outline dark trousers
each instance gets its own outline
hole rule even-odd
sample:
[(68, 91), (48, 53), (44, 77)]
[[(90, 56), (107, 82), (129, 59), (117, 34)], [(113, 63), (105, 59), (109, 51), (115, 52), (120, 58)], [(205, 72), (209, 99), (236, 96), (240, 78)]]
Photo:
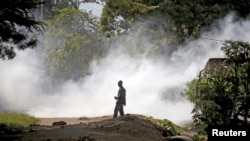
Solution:
[(121, 104), (116, 104), (114, 111), (114, 113), (113, 118), (117, 118), (118, 114), (118, 112), (119, 112), (121, 116), (125, 116), (124, 115), (123, 105)]

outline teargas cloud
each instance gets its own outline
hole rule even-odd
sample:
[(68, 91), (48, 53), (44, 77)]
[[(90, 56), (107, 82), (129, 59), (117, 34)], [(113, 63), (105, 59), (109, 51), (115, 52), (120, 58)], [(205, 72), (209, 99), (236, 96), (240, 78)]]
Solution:
[[(59, 89), (53, 93), (42, 91), (41, 82), (47, 77), (43, 75), (45, 70), (41, 64), (43, 59), (37, 48), (23, 52), (18, 52), (17, 56), (13, 61), (0, 61), (0, 111), (21, 111), (39, 117), (67, 117), (90, 116), (97, 116), (112, 115), (115, 102), (113, 98), (117, 93), (118, 88), (117, 83), (118, 80), (123, 80), (123, 84), (127, 91), (127, 105), (124, 107), (125, 113), (137, 114), (141, 114), (163, 119), (167, 118), (177, 124), (183, 121), (191, 120), (191, 116), (192, 105), (181, 93), (188, 82), (195, 78), (204, 67), (209, 58), (217, 57), (225, 57), (220, 48), (223, 44), (220, 42), (198, 38), (185, 44), (168, 53), (165, 61), (155, 61), (154, 57), (134, 59), (130, 54), (119, 49), (119, 46), (127, 46), (138, 41), (138, 38), (128, 37), (130, 42), (125, 45), (118, 43), (111, 48), (106, 56), (99, 61), (93, 60), (90, 69), (90, 74), (77, 82), (71, 81), (67, 81), (60, 85)], [(250, 21), (233, 22), (233, 13), (224, 18), (219, 20), (207, 31), (202, 33), (201, 37), (219, 40), (237, 40), (250, 41)], [(145, 46), (151, 45), (146, 43)]]

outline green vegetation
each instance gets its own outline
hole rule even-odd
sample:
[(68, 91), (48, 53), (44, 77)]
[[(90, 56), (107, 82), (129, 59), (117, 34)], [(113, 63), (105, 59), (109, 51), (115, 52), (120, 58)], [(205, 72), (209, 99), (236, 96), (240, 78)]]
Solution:
[(54, 8), (53, 11), (56, 15), (45, 21), (47, 22), (48, 27), (45, 33), (45, 45), (46, 58), (47, 66), (52, 73), (54, 77), (62, 79), (77, 79), (81, 76), (86, 75), (91, 60), (99, 58), (104, 51), (104, 45), (103, 38), (101, 34), (98, 29), (98, 23), (97, 18), (90, 14), (73, 8), (61, 8), (63, 9)]
[[(43, 27), (44, 25), (41, 21), (37, 21), (34, 16), (32, 12), (32, 10), (40, 6), (42, 1), (38, 0), (34, 0), (30, 1), (24, 0), (6, 0), (0, 7), (0, 41), (0, 59), (12, 59), (14, 58), (16, 54), (14, 48), (16, 48), (20, 50), (23, 50), (27, 48), (32, 48), (37, 46), (38, 39), (37, 35), (38, 35), (43, 31)], [(32, 37), (28, 35), (31, 33)]]
[(147, 117), (141, 116), (145, 119), (150, 121), (154, 124), (161, 127), (163, 130), (163, 134), (166, 134), (168, 136), (175, 136), (182, 135), (191, 137), (194, 141), (206, 141), (207, 137), (206, 138), (206, 133), (193, 133), (188, 129), (184, 127), (179, 126), (175, 124), (169, 120), (165, 119), (156, 119), (152, 117)]
[(204, 131), (208, 125), (214, 125), (237, 124), (248, 124), (248, 120), (250, 117), (250, 104), (249, 106), (250, 98), (250, 53), (250, 44), (245, 42), (239, 41), (226, 41), (221, 49), (222, 49), (225, 54), (228, 58), (227, 63), (223, 64), (217, 64), (221, 67), (217, 67), (210, 70), (207, 70), (200, 74), (197, 79), (195, 79), (187, 85), (187, 88), (185, 93), (190, 101), (194, 103), (193, 116), (194, 121), (199, 129)]
[[(233, 1), (233, 0), (220, 1), (212, 0), (207, 1), (201, 0), (192, 0), (188, 1), (180, 0), (118, 0), (104, 0), (98, 1), (94, 0), (90, 1), (61, 0), (56, 2), (52, 0), (45, 0), (45, 3), (41, 8), (40, 1), (29, 2), (23, 1), (17, 1), (14, 6), (10, 7), (13, 1), (8, 1), (5, 6), (0, 7), (3, 9), (7, 7), (3, 12), (3, 19), (7, 17), (13, 17), (11, 8), (18, 9), (21, 3), (23, 6), (20, 12), (15, 12), (21, 16), (32, 15), (32, 9), (38, 14), (38, 19), (42, 19), (46, 25), (46, 29), (43, 35), (41, 51), (45, 59), (44, 65), (48, 73), (48, 77), (56, 81), (58, 79), (62, 80), (77, 79), (81, 76), (85, 76), (89, 74), (89, 68), (92, 61), (101, 57), (107, 53), (110, 48), (114, 46), (114, 43), (119, 43), (119, 47), (121, 47), (130, 54), (137, 57), (145, 57), (156, 56), (165, 61), (172, 49), (187, 40), (199, 37), (200, 29), (208, 26), (216, 20), (232, 11), (237, 12), (236, 21), (238, 17), (246, 17), (250, 13), (249, 9), (250, 3), (248, 0)], [(19, 37), (22, 41), (16, 45), (21, 48), (32, 47), (36, 46), (35, 36), (27, 43), (22, 36), (18, 35), (24, 32), (14, 31), (17, 35), (10, 37), (6, 34), (0, 35), (0, 43), (14, 40)], [(101, 17), (95, 17), (92, 13), (88, 13), (79, 9), (79, 3), (90, 2), (102, 3), (103, 7)], [(31, 21), (23, 20), (17, 20), (23, 22), (16, 24), (27, 26), (35, 35), (42, 30), (42, 23), (30, 17), (25, 17)], [(12, 59), (15, 55), (11, 47), (0, 46), (0, 58), (8, 57)], [(15, 18), (4, 19), (0, 27), (1, 33), (10, 33), (6, 31), (8, 28), (15, 29), (9, 26), (4, 22), (11, 23), (15, 23)], [(127, 35), (138, 41), (132, 44)]]
[(150, 116), (149, 117), (143, 116), (140, 117), (142, 118), (150, 121), (157, 126), (159, 126), (164, 130), (163, 132), (169, 136), (169, 135), (173, 136), (174, 135), (179, 135), (182, 130), (186, 130), (184, 128), (174, 124), (172, 121), (165, 119), (156, 119)]
[[(203, 28), (209, 25), (219, 18), (223, 17), (230, 12), (235, 11), (239, 17), (247, 17), (250, 12), (249, 8), (250, 4), (249, 0), (242, 0), (238, 1), (232, 0), (222, 0), (224, 1), (211, 0), (207, 1), (203, 0), (188, 0), (190, 1), (182, 0), (149, 0), (145, 1), (141, 0), (122, 0), (118, 1), (114, 0), (105, 0), (105, 5), (102, 14), (100, 24), (100, 28), (106, 35), (111, 36), (116, 35), (113, 33), (118, 33), (125, 32), (129, 29), (134, 22), (142, 22), (141, 18), (152, 14), (157, 17), (164, 15), (161, 22), (155, 22), (154, 25), (163, 27), (165, 32), (173, 32), (179, 34), (178, 38), (184, 39), (197, 37), (201, 28)], [(149, 23), (147, 21), (144, 23)]]
[(135, 15), (148, 13), (155, 10), (156, 9), (160, 6), (148, 5), (142, 1), (138, 0), (139, 1), (123, 0), (118, 1), (116, 0), (105, 0), (105, 4), (100, 21), (100, 30), (105, 33), (107, 37), (110, 37), (119, 34), (123, 33), (129, 29), (131, 25), (135, 20)]
[[(230, 12), (236, 12), (235, 21), (239, 18), (248, 18), (250, 11), (250, 0), (224, 0), (220, 1), (214, 0), (147, 0), (103, 0), (105, 4), (100, 19), (90, 13), (84, 12), (79, 10), (79, 1), (72, 1), (62, 0), (55, 3), (51, 0), (47, 0), (47, 2), (44, 6), (44, 21), (47, 25), (44, 34), (42, 52), (45, 58), (44, 66), (49, 73), (48, 77), (53, 80), (76, 80), (84, 76), (88, 75), (91, 61), (96, 60), (98, 66), (98, 59), (105, 55), (115, 43), (119, 43), (119, 47), (128, 52), (133, 57), (145, 57), (156, 56), (165, 61), (172, 49), (185, 41), (199, 37), (200, 30), (206, 28), (219, 18), (223, 17)], [(193, 118), (197, 128), (202, 132), (209, 125), (234, 124), (247, 124), (247, 119), (250, 118), (250, 52), (250, 47), (249, 43), (238, 41), (226, 41), (221, 49), (227, 57), (230, 65), (224, 65), (219, 69), (213, 69), (201, 74), (191, 82), (187, 84), (186, 95), (189, 100), (194, 103)], [(43, 31), (43, 23), (34, 19), (31, 11), (35, 8), (39, 8), (41, 1), (29, 1), (9, 0), (0, 7), (1, 14), (0, 29), (0, 59), (10, 58), (11, 59), (15, 57), (14, 47), (21, 49), (31, 48), (36, 46), (37, 40), (36, 35)], [(0, 120), (2, 124), (24, 126), (34, 123), (36, 119), (27, 115), (12, 113), (0, 113)], [(174, 134), (178, 133), (179, 128), (167, 120), (160, 120), (150, 119), (155, 123), (167, 129), (171, 129)], [(16, 24), (26, 28), (18, 31)], [(136, 39), (137, 42), (131, 44), (131, 38)], [(34, 34), (33, 38), (29, 38), (29, 32)], [(243, 123), (239, 123), (239, 117), (243, 118)], [(10, 42), (15, 44), (11, 44), (5, 45)]]
[(8, 126), (21, 127), (28, 126), (37, 122), (39, 120), (37, 119), (36, 118), (29, 115), (20, 113), (8, 112), (2, 112), (4, 113), (0, 113), (0, 124), (2, 124)]
[[(187, 1), (183, 0), (105, 0), (98, 1), (94, 0), (88, 1), (70, 0), (63, 0), (57, 1), (49, 0), (45, 0), (43, 6), (41, 6), (41, 1), (36, 0), (31, 2), (27, 1), (8, 0), (5, 4), (0, 7), (0, 10), (2, 10), (0, 31), (5, 34), (0, 34), (0, 58), (14, 58), (15, 54), (13, 47), (3, 44), (13, 41), (19, 49), (31, 48), (37, 46), (37, 36), (42, 30), (42, 22), (35, 20), (32, 10), (39, 14), (37, 18), (46, 21), (48, 30), (45, 33), (45, 39), (60, 40), (60, 43), (49, 42), (49, 44), (42, 44), (50, 49), (48, 59), (50, 69), (61, 72), (57, 74), (64, 79), (68, 79), (68, 72), (73, 70), (65, 70), (67, 64), (74, 63), (67, 68), (78, 66), (78, 74), (80, 75), (88, 69), (90, 60), (94, 57), (98, 56), (111, 46), (108, 44), (111, 40), (103, 37), (102, 34), (106, 37), (115, 37), (130, 34), (136, 37), (149, 34), (156, 36), (151, 42), (156, 45), (157, 52), (161, 52), (165, 49), (157, 49), (162, 47), (166, 47), (166, 44), (173, 43), (182, 43), (187, 39), (195, 38), (199, 36), (200, 29), (208, 26), (219, 18), (223, 17), (230, 12), (235, 11), (239, 17), (247, 18), (250, 12), (249, 8), (250, 4), (249, 0), (225, 0), (221, 1), (213, 0), (206, 1), (202, 0), (191, 0)], [(101, 16), (97, 21), (91, 14), (79, 10), (79, 4), (86, 2), (93, 2), (104, 4)], [(146, 24), (148, 26), (143, 28), (133, 27), (134, 23)], [(26, 28), (28, 32), (23, 32), (23, 30), (18, 30), (14, 25), (19, 25)], [(32, 33), (34, 38), (30, 38), (24, 33)], [(76, 57), (83, 56), (84, 61), (80, 62), (81, 58)], [(65, 46), (58, 49), (57, 46)], [(136, 53), (140, 53), (140, 47)], [(82, 44), (80, 48), (78, 44)], [(58, 55), (51, 55), (56, 53)], [(91, 50), (89, 52), (85, 50)], [(69, 35), (64, 34), (69, 33)]]
[(180, 131), (181, 127), (180, 127), (176, 125), (170, 121), (166, 119), (160, 120), (162, 119), (150, 119), (154, 124), (158, 125), (164, 129), (165, 131), (169, 131), (174, 135), (178, 135)]

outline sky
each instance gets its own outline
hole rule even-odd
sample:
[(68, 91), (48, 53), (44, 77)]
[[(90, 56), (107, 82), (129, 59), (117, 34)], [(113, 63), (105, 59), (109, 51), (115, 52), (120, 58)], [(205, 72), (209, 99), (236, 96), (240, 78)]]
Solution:
[[(124, 46), (123, 43), (116, 43), (116, 49), (111, 48), (108, 54), (100, 60), (93, 60), (90, 68), (91, 74), (77, 82), (71, 80), (64, 82), (56, 92), (50, 93), (41, 91), (40, 83), (44, 77), (42, 72), (44, 72), (41, 62), (42, 58), (37, 49), (29, 49), (19, 52), (14, 60), (6, 61), (0, 61), (0, 77), (2, 81), (0, 81), (0, 110), (5, 111), (22, 111), (27, 113), (36, 117), (88, 117), (109, 115), (113, 114), (115, 103), (114, 97), (117, 93), (118, 89), (117, 82), (122, 79), (127, 93), (127, 104), (124, 108), (126, 114), (141, 114), (161, 119), (168, 119), (177, 124), (191, 120), (191, 112), (193, 105), (184, 97), (180, 95), (188, 82), (195, 78), (204, 67), (209, 58), (225, 57), (223, 53), (220, 49), (223, 40), (238, 40), (250, 42), (250, 20), (245, 20), (235, 21), (233, 12), (215, 22), (209, 29), (200, 34), (202, 38), (188, 42), (172, 51), (167, 55), (168, 60), (155, 62), (153, 58), (134, 58), (129, 54), (119, 49), (119, 46)], [(130, 42), (125, 45), (127, 46), (138, 43), (139, 39), (129, 36), (126, 39)], [(150, 46), (150, 42), (144, 42), (145, 46)], [(204, 38), (215, 39), (209, 40)]]

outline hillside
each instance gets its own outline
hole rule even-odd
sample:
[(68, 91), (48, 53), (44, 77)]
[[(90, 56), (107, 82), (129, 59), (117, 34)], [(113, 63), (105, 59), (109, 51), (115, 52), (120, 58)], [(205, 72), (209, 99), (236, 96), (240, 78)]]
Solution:
[[(153, 123), (151, 119), (140, 115), (126, 115), (126, 116), (118, 118), (118, 120), (114, 120), (107, 116), (93, 119), (83, 118), (73, 120), (73, 118), (64, 120), (64, 122), (59, 119), (61, 121), (54, 122), (58, 125), (44, 125), (45, 121), (39, 121), (44, 124), (37, 124), (28, 127), (22, 128), (14, 128), (8, 129), (2, 127), (1, 131), (2, 129), (0, 140), (6, 140), (35, 141), (119, 141), (164, 141), (168, 140), (175, 135), (178, 135), (192, 136), (192, 132), (182, 129), (178, 127), (178, 131), (169, 126), (168, 128), (164, 128)], [(185, 141), (191, 141), (188, 137)], [(179, 139), (179, 136), (175, 137)]]

